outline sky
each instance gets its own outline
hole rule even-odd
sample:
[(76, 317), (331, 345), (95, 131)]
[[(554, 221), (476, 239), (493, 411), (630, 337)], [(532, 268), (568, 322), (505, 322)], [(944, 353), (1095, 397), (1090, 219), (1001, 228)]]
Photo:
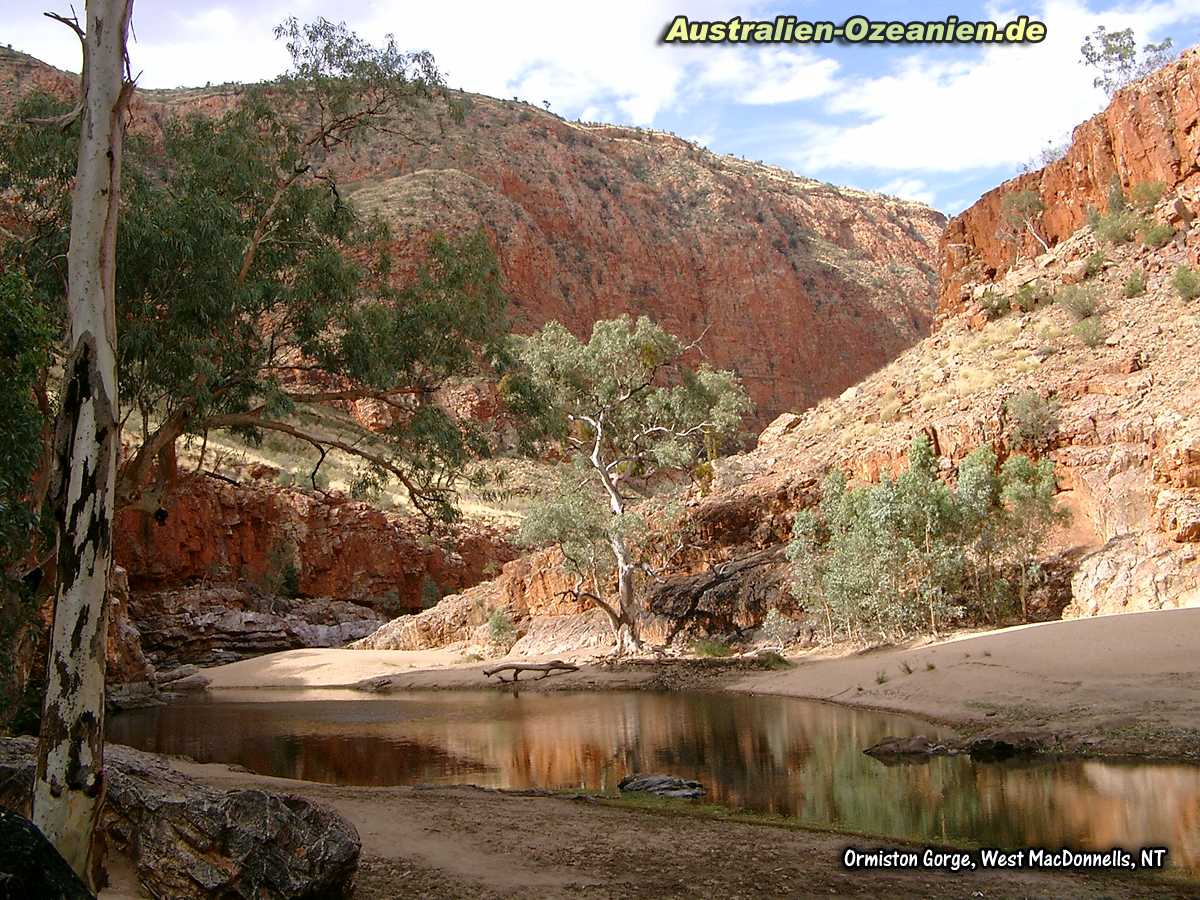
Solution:
[[(779, 165), (806, 176), (926, 202), (947, 213), (958, 213), (990, 188), (1015, 174), (1047, 145), (1064, 143), (1073, 127), (1104, 107), (1105, 98), (1080, 60), (1079, 44), (1097, 26), (1134, 29), (1140, 43), (1172, 37), (1179, 49), (1200, 41), (1200, 3), (1190, 0), (1108, 3), (1097, 0), (1043, 0), (1018, 6), (971, 3), (832, 3), (742, 0), (610, 0), (603, 4), (541, 0), (414, 3), (410, 0), (191, 0), (136, 0), (130, 56), (141, 86), (155, 88), (267, 79), (286, 69), (287, 58), (271, 28), (287, 16), (341, 20), (371, 41), (393, 33), (402, 49), (431, 50), (451, 87), (540, 104), (567, 118), (635, 125), (673, 132), (716, 151)], [(1038, 46), (905, 46), (899, 45), (679, 46), (659, 42), (665, 26), (678, 13), (697, 19), (772, 19), (776, 14), (839, 22), (854, 13), (885, 20), (979, 19), (1006, 22), (1022, 14), (1046, 22), (1047, 38)], [(40, 13), (70, 11), (64, 0), (0, 0), (0, 41), (61, 68), (78, 71), (80, 50), (73, 33)]]

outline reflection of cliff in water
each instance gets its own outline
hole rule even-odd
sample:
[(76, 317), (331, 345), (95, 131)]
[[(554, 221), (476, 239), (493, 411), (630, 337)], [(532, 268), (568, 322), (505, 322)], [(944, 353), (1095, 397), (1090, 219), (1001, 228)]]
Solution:
[(379, 785), (430, 782), (465, 782), (505, 787), (614, 789), (621, 776), (636, 771), (660, 771), (701, 780), (718, 803), (793, 816), (809, 823), (919, 840), (963, 840), (1009, 848), (1035, 845), (1097, 847), (1167, 844), (1175, 863), (1200, 874), (1200, 767), (1180, 765), (1134, 765), (1075, 760), (1049, 763), (975, 765), (966, 757), (938, 758), (921, 765), (886, 767), (861, 753), (862, 749), (888, 735), (940, 734), (945, 732), (915, 720), (787, 699), (726, 694), (575, 693), (514, 695), (494, 692), (410, 693), (399, 699), (365, 699), (353, 692), (309, 692), (303, 702), (196, 702), (117, 715), (110, 724), (110, 740), (152, 750), (244, 765), (256, 772), (324, 782)]

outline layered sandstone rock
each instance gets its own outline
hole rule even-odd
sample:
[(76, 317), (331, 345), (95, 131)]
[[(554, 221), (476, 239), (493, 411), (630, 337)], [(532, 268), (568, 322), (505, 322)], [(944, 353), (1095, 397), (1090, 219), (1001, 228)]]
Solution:
[(250, 482), (236, 485), (209, 476), (182, 480), (163, 497), (161, 507), (152, 513), (129, 507), (118, 514), (115, 525), (115, 556), (127, 571), (131, 588), (138, 593), (166, 590), (191, 584), (234, 584), (244, 581), (273, 593), (351, 601), (392, 613), (423, 608), (432, 588), (446, 594), (476, 583), (501, 563), (515, 556), (515, 551), (497, 530), (479, 525), (455, 527), (435, 536), (424, 521), (344, 498)]
[[(1046, 208), (1040, 223), (1041, 233), (1052, 245), (1067, 238), (1084, 224), (1089, 207), (1104, 212), (1114, 179), (1127, 191), (1135, 184), (1160, 181), (1170, 190), (1200, 186), (1200, 50), (1189, 50), (1170, 65), (1120, 90), (1105, 110), (1077, 127), (1066, 155), (1042, 169), (1020, 175), (994, 189), (949, 222), (941, 240), (941, 273), (939, 312), (950, 315), (963, 310), (965, 284), (994, 281), (1003, 276), (1018, 256), (1038, 255), (1042, 248), (1026, 234), (1017, 242), (1001, 240), (1004, 197), (1020, 191), (1035, 191)], [(1182, 219), (1195, 216), (1196, 208), (1183, 203)]]

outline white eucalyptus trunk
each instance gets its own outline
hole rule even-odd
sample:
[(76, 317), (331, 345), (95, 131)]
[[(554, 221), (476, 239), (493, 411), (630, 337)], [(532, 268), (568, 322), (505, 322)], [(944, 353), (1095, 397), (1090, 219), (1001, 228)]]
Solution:
[(104, 792), (103, 749), (105, 660), (108, 580), (111, 566), (111, 528), (118, 441), (115, 333), (115, 250), (124, 111), (133, 85), (124, 82), (125, 46), (133, 0), (88, 0), (86, 28), (83, 34), (83, 88), (79, 157), (73, 194), (68, 266), (68, 296), (70, 352), (64, 375), (63, 404), (55, 439), (54, 505), (58, 528), (56, 599), (32, 806), (32, 819), (82, 879), (94, 885), (93, 839)]

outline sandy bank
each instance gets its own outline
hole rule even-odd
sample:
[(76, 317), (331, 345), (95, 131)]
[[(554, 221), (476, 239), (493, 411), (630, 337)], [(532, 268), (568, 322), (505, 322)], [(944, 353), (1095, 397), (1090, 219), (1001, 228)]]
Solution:
[(1113, 754), (1160, 755), (1181, 758), (1200, 758), (1200, 692), (1195, 685), (1200, 669), (1200, 609), (1184, 609), (1080, 619), (1024, 626), (915, 647), (867, 652), (834, 659), (799, 658), (794, 669), (742, 677), (728, 685), (733, 689), (817, 699), (903, 712), (970, 727), (1000, 725), (1047, 730), (1066, 736), (1072, 749)]

